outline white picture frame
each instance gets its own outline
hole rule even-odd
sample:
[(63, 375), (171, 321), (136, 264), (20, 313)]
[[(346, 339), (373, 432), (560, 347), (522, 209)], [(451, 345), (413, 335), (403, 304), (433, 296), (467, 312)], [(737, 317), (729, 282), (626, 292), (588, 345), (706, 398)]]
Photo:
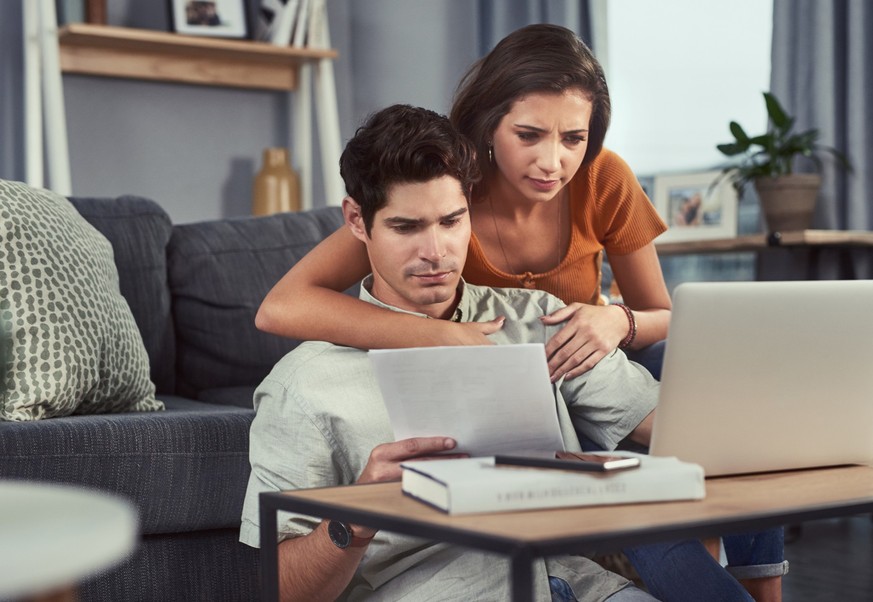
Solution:
[(169, 0), (172, 31), (179, 34), (237, 39), (247, 39), (249, 35), (247, 0)]
[(699, 173), (659, 175), (655, 177), (653, 202), (658, 213), (667, 225), (669, 229), (657, 238), (656, 242), (675, 242), (732, 238), (737, 236), (737, 193), (728, 178), (719, 178), (721, 171), (697, 172)]

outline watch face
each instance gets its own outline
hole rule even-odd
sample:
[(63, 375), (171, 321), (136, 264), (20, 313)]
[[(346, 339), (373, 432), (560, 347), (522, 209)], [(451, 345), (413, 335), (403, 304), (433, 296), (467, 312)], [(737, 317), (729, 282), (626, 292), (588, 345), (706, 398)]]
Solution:
[(339, 521), (330, 521), (328, 525), (328, 533), (333, 543), (338, 547), (343, 549), (348, 547), (351, 543), (352, 535), (350, 528), (345, 524)]

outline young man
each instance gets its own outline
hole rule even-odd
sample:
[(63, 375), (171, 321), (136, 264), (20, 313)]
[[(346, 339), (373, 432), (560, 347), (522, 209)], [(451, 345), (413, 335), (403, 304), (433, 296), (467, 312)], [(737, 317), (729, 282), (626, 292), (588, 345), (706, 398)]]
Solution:
[[(502, 327), (488, 337), (496, 344), (546, 342), (555, 330), (538, 319), (563, 305), (558, 299), (542, 291), (478, 287), (461, 280), (470, 234), (469, 193), (478, 175), (472, 145), (456, 133), (446, 119), (430, 111), (395, 105), (372, 116), (348, 144), (341, 158), (341, 171), (349, 196), (342, 202), (346, 225), (366, 246), (372, 271), (361, 287), (361, 297), (371, 303), (424, 318), (482, 322), (503, 318)], [(451, 452), (456, 442), (444, 437), (426, 437), (395, 441), (382, 398), (365, 351), (319, 342), (304, 343), (280, 361), (255, 393), (256, 416), (251, 431), (250, 454), (252, 469), (243, 515), (241, 542), (259, 546), (258, 493), (399, 479), (401, 462)], [(279, 552), (280, 592), (283, 599), (412, 600), (508, 600), (509, 566), (507, 559), (458, 547), (297, 515), (280, 514)], [(602, 449), (613, 449), (625, 438), (647, 445), (659, 388), (648, 372), (616, 350), (579, 378), (558, 383), (556, 410), (567, 450), (580, 450), (579, 433)], [(654, 599), (583, 556), (542, 559), (534, 564), (537, 599), (625, 602)], [(718, 587), (740, 588), (710, 557)], [(658, 554), (645, 556), (658, 569)]]

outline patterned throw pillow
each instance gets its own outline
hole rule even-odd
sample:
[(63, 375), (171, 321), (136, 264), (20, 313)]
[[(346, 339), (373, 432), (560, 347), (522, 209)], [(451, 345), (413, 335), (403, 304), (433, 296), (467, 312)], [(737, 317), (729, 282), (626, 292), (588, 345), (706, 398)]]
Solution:
[(18, 182), (0, 181), (0, 357), (0, 420), (32, 420), (66, 415), (163, 409), (163, 403), (155, 399), (146, 351), (128, 305), (120, 293), (111, 244), (79, 215), (67, 199), (45, 190), (36, 190)]

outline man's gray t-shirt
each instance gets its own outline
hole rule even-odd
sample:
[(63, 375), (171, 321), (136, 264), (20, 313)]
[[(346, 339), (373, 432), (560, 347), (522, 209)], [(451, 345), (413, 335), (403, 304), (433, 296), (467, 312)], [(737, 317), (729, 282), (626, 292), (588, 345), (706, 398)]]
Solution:
[[(319, 342), (306, 342), (283, 358), (259, 387), (254, 398), (257, 414), (251, 429), (250, 457), (252, 469), (244, 506), (240, 541), (255, 547), (259, 545), (258, 493), (265, 492), (353, 484), (366, 466), (372, 448), (394, 440), (390, 422), (366, 351)], [(381, 531), (369, 546), (363, 561), (342, 599), (349, 600), (500, 600), (509, 599), (509, 561), (504, 557)], [(590, 372), (559, 384), (556, 407), (566, 450), (580, 450), (577, 430), (604, 449), (613, 449), (655, 408), (659, 387), (647, 371), (616, 351), (606, 356)], [(506, 319), (502, 329), (488, 337), (496, 344), (545, 343), (559, 327), (544, 326), (539, 318), (563, 306), (561, 300), (541, 291), (481, 287), (462, 283), (462, 295), (453, 318), (457, 321), (487, 321), (503, 315)], [(571, 584), (579, 601), (601, 601), (630, 583), (582, 556), (535, 560), (533, 573), (538, 600), (550, 600), (547, 575), (559, 576)], [(280, 512), (278, 539), (305, 535), (318, 525), (319, 519)], [(366, 283), (361, 288), (361, 299), (384, 306), (368, 293)]]

